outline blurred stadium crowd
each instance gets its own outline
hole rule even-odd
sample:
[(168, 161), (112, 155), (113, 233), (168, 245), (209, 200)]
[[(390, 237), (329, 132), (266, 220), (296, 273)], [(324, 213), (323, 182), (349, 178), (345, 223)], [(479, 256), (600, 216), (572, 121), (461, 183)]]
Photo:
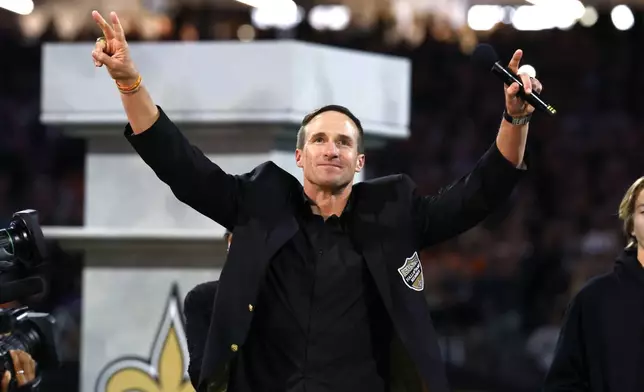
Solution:
[[(569, 299), (589, 277), (611, 269), (614, 258), (624, 244), (616, 214), (619, 200), (630, 183), (641, 175), (641, 148), (644, 144), (643, 96), (639, 93), (644, 87), (644, 56), (640, 46), (644, 26), (639, 19), (630, 31), (617, 31), (603, 13), (593, 28), (575, 27), (568, 31), (518, 32), (507, 26), (484, 37), (507, 61), (516, 47), (525, 50), (525, 62), (533, 65), (545, 86), (544, 93), (560, 112), (556, 119), (538, 115), (533, 120), (529, 142), (528, 174), (506, 209), (459, 238), (431, 249), (423, 255), (427, 291), (453, 377), (460, 384), (488, 385), (490, 390), (535, 390), (551, 358), (561, 318)], [(408, 57), (413, 63), (413, 104), (410, 140), (389, 143), (384, 149), (367, 152), (368, 176), (407, 172), (424, 192), (433, 193), (466, 173), (494, 140), (503, 108), (502, 86), (491, 76), (474, 71), (459, 44), (430, 37), (418, 46), (387, 45), (380, 28), (358, 36), (317, 32), (304, 23), (289, 35), (300, 40)], [(40, 88), (40, 43), (60, 39), (52, 26), (38, 41), (26, 41), (15, 28), (0, 26), (0, 52), (6, 60), (0, 62), (0, 201), (0, 221), (7, 222), (13, 212), (27, 207), (39, 209), (43, 225), (83, 225), (83, 141), (67, 139), (58, 129), (44, 126), (39, 122)], [(198, 10), (184, 9), (169, 19), (161, 40), (213, 39)], [(80, 262), (61, 256), (70, 267), (58, 271), (74, 289), (63, 289), (44, 306), (46, 311), (62, 307), (78, 321)], [(94, 41), (97, 32), (87, 30), (75, 38), (80, 41)], [(258, 39), (276, 38), (278, 34), (270, 31), (259, 34)]]

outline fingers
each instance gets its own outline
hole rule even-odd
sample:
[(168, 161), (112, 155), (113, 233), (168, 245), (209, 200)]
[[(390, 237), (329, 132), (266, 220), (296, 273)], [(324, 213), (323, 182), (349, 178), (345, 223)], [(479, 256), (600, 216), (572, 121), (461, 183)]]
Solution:
[(5, 372), (0, 383), (0, 388), (1, 392), (7, 392), (8, 390), (9, 384), (11, 380), (11, 374), (9, 371), (5, 371)]
[(14, 371), (16, 376), (16, 380), (19, 386), (21, 386), (27, 383), (27, 381), (23, 365), (20, 357), (17, 351), (11, 349), (10, 354), (11, 358), (14, 365)]
[(518, 74), (518, 70), (520, 62), (522, 58), (523, 53), (520, 49), (516, 51), (515, 52), (508, 66), (508, 68), (513, 72)]
[(114, 61), (110, 56), (103, 52), (99, 52), (93, 51), (92, 53), (92, 57), (96, 66), (99, 67), (103, 65), (103, 64), (108, 66), (109, 67), (115, 66), (114, 65)]
[(534, 91), (538, 94), (540, 94), (542, 92), (543, 88), (543, 86), (539, 80), (534, 78), (531, 78), (532, 85), (533, 91)]
[(26, 380), (26, 382), (30, 382), (35, 379), (36, 375), (36, 364), (31, 355), (25, 352), (20, 351), (19, 355)]
[[(103, 53), (107, 51), (107, 44), (105, 40), (101, 40), (96, 42), (95, 48), (93, 52), (92, 53), (94, 54)], [(94, 64), (96, 67), (100, 67), (104, 64), (94, 59)]]
[(101, 29), (106, 39), (110, 40), (115, 38), (115, 34), (113, 29), (112, 28), (105, 20), (98, 11), (93, 11), (92, 14), (93, 19), (94, 19), (97, 24)]
[(512, 97), (516, 96), (519, 92), (520, 91), (520, 87), (518, 83), (515, 82), (511, 84), (506, 91), (509, 96)]
[(23, 351), (19, 351), (12, 350), (10, 353), (12, 360), (14, 364), (14, 368), (18, 385), (21, 386), (35, 379), (35, 373), (36, 367), (35, 362), (31, 356), (27, 353)]
[(523, 89), (525, 94), (528, 95), (532, 94), (532, 88), (533, 88), (531, 79), (529, 75), (524, 73), (520, 74), (519, 75), (519, 76), (523, 85)]
[(520, 91), (523, 85), (523, 90), (526, 95), (531, 94), (533, 89), (533, 84), (536, 79), (532, 79), (526, 74), (521, 74), (517, 76), (519, 76), (521, 81), (521, 86), (519, 83), (515, 82), (510, 85), (506, 91), (509, 96), (512, 97), (516, 96)]
[(125, 42), (125, 36), (123, 28), (121, 23), (116, 13), (115, 12), (111, 12), (110, 16), (111, 18), (113, 29), (114, 30), (116, 39), (120, 40), (121, 42)]

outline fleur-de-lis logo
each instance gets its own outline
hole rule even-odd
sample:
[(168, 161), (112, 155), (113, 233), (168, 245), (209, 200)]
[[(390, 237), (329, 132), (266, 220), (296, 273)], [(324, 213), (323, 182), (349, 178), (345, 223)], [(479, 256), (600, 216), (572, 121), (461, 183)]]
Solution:
[(119, 358), (106, 366), (98, 378), (95, 392), (194, 392), (187, 373), (188, 365), (188, 354), (183, 317), (181, 312), (180, 299), (176, 284), (172, 287), (164, 315), (153, 346), (152, 352), (149, 360), (136, 357)]

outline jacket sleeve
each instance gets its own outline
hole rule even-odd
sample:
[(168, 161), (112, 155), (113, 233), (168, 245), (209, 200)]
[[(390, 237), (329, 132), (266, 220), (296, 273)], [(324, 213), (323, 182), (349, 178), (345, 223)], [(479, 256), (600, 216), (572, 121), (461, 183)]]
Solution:
[(436, 196), (426, 196), (418, 194), (416, 186), (409, 177), (404, 176), (405, 180), (412, 189), (412, 214), (415, 231), (420, 249), (424, 248), (451, 238), (473, 227), (482, 221), (498, 207), (508, 199), (525, 170), (517, 168), (503, 156), (494, 143), (478, 162), (471, 172), (450, 186), (440, 191)]
[(199, 382), (204, 351), (208, 335), (215, 296), (217, 291), (218, 281), (214, 281), (201, 284), (192, 289), (186, 296), (184, 303), (184, 310), (186, 322), (186, 334), (189, 356), (189, 364), (188, 371), (193, 387), (197, 390)]
[(547, 373), (544, 384), (543, 392), (576, 392), (589, 391), (588, 376), (585, 351), (582, 313), (580, 301), (580, 294), (571, 303), (566, 312), (558, 340), (553, 361)]
[(234, 176), (226, 173), (218, 166), (212, 162), (196, 147), (192, 145), (182, 134), (178, 128), (159, 107), (160, 116), (152, 127), (139, 135), (133, 133), (130, 124), (126, 125), (125, 136), (136, 151), (149, 167), (154, 171), (158, 178), (169, 186), (176, 197), (181, 201), (225, 227), (229, 229), (233, 227), (239, 212), (245, 178), (241, 176)]

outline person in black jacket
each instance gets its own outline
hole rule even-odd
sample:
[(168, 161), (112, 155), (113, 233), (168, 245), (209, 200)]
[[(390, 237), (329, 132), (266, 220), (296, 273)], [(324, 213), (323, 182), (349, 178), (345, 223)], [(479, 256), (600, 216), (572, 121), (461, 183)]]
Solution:
[(580, 290), (570, 303), (566, 313), (557, 344), (555, 355), (546, 377), (543, 392), (644, 392), (644, 267), (644, 176), (630, 186), (620, 204), (619, 213), (628, 243), (617, 259), (612, 272), (592, 279)]
[[(184, 300), (184, 311), (186, 323), (186, 336), (189, 354), (189, 366), (188, 371), (193, 387), (198, 390), (199, 379), (204, 350), (210, 325), (210, 321), (213, 310), (215, 296), (219, 282), (217, 281), (209, 281), (198, 285), (189, 291)], [(227, 242), (227, 246), (229, 250), (232, 239), (232, 233), (227, 231), (224, 237)]]
[(184, 301), (184, 311), (186, 319), (186, 337), (188, 346), (189, 358), (189, 362), (188, 373), (192, 384), (195, 390), (199, 390), (199, 381), (205, 345), (207, 340), (211, 317), (213, 310), (214, 302), (219, 282), (215, 280), (199, 284), (188, 293)]
[[(97, 40), (92, 56), (96, 66), (105, 66), (117, 85), (129, 121), (124, 136), (160, 180), (167, 184), (178, 199), (234, 232), (234, 238), (218, 284), (198, 382), (198, 390), (238, 392), (419, 391), (443, 392), (449, 389), (443, 361), (425, 297), (422, 265), (417, 252), (471, 229), (507, 201), (525, 171), (524, 157), (529, 121), (535, 108), (520, 99), (518, 82), (505, 87), (505, 107), (497, 137), (471, 172), (436, 196), (420, 195), (414, 182), (407, 175), (394, 175), (353, 184), (355, 173), (362, 171), (365, 161), (362, 124), (352, 112), (339, 105), (326, 105), (305, 116), (296, 137), (295, 161), (303, 172), (303, 183), (270, 161), (260, 165), (247, 174), (229, 175), (189, 142), (158, 105), (154, 104), (132, 60), (118, 16), (112, 12), (110, 24), (96, 11), (93, 17), (105, 35)], [(521, 80), (526, 94), (541, 90), (541, 83), (522, 73)], [(517, 50), (508, 67), (517, 73), (522, 53)]]

